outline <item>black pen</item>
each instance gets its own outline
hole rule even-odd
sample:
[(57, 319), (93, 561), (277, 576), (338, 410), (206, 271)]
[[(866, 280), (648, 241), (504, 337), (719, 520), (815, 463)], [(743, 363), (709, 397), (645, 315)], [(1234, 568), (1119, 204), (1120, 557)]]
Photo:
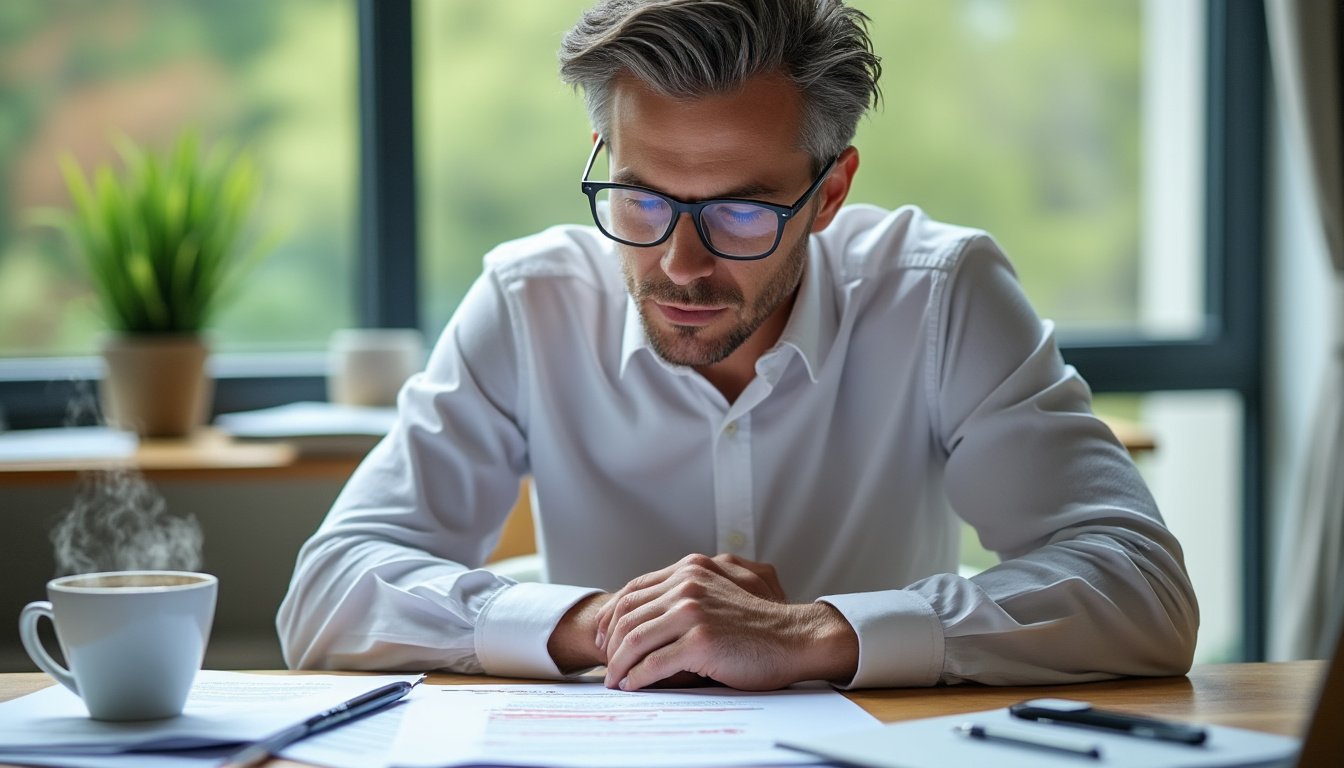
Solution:
[(1096, 709), (1086, 702), (1066, 699), (1053, 699), (1048, 698), (1025, 701), (1009, 707), (1010, 714), (1017, 718), (1045, 723), (1055, 723), (1081, 726), (1100, 729), (1135, 737), (1197, 745), (1204, 743), (1207, 738), (1207, 730), (1198, 726)]
[(375, 711), (403, 698), (424, 679), (423, 675), (413, 682), (398, 681), (367, 692), (315, 715), (295, 725), (248, 745), (221, 763), (217, 768), (249, 768), (260, 764), (273, 756), (280, 750), (307, 737)]
[(1101, 758), (1101, 748), (1096, 744), (1054, 735), (1009, 728), (994, 727), (978, 724), (966, 723), (955, 728), (957, 732), (973, 738), (1066, 753), (1081, 757), (1096, 759)]

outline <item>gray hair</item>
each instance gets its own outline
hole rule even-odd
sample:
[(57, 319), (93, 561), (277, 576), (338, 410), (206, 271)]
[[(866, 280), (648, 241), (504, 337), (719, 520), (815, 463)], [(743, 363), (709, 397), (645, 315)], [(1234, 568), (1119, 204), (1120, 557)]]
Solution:
[(734, 91), (756, 74), (781, 73), (798, 87), (804, 104), (799, 145), (810, 155), (818, 169), (851, 144), (860, 117), (881, 98), (877, 82), (882, 68), (866, 31), (867, 16), (837, 0), (604, 0), (589, 10), (565, 36), (559, 53), (561, 78), (583, 92), (593, 129), (610, 140), (610, 109), (613, 79), (624, 72), (632, 75), (657, 92), (672, 98), (693, 98)]

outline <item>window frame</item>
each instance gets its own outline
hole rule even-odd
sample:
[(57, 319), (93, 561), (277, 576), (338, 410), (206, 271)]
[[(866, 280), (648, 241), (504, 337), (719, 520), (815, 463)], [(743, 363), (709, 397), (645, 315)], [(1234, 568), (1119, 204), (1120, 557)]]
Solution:
[[(1263, 6), (1260, 0), (1207, 0), (1205, 287), (1208, 321), (1202, 338), (1173, 341), (1118, 337), (1106, 340), (1061, 337), (1062, 352), (1099, 394), (1216, 389), (1237, 392), (1243, 403), (1241, 546), (1243, 562), (1241, 659), (1261, 660), (1265, 653), (1267, 527), (1265, 513), (1263, 317), (1265, 300), (1264, 255), (1267, 47)], [(359, 279), (357, 303), (360, 322), (367, 327), (420, 327), (414, 113), (412, 0), (357, 0), (360, 134)], [(214, 355), (210, 361), (216, 389), (214, 413), (265, 407), (298, 400), (325, 400), (325, 358), (317, 352), (299, 355)], [(0, 360), (0, 427), (23, 428), (61, 425), (71, 397), (93, 389), (102, 365), (96, 357)]]
[(1264, 248), (1268, 51), (1263, 5), (1259, 0), (1209, 0), (1206, 6), (1207, 32), (1205, 219), (1205, 276), (1206, 330), (1201, 338), (1172, 341), (1117, 339), (1110, 341), (1060, 340), (1064, 358), (1078, 369), (1095, 392), (1115, 393), (1205, 390), (1237, 392), (1242, 401), (1242, 503), (1239, 532), (1243, 565), (1241, 588), (1241, 660), (1252, 661), (1265, 659), (1268, 531), (1265, 513), (1264, 398), (1264, 310), (1266, 289)]

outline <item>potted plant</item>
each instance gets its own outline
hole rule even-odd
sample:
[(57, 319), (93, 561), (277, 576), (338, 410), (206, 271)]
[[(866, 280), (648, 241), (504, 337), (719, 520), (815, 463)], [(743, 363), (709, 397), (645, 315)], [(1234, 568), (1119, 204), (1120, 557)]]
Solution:
[(59, 161), (73, 207), (56, 215), (55, 223), (64, 231), (85, 264), (111, 332), (103, 338), (100, 350), (106, 365), (100, 393), (108, 422), (148, 437), (184, 436), (206, 421), (214, 389), (205, 367), (209, 349), (203, 332), (250, 267), (263, 255), (263, 247), (241, 248), (240, 237), (257, 192), (258, 176), (250, 156), (217, 146), (205, 153), (195, 132), (187, 132), (166, 155), (151, 153), (122, 138), (117, 143), (123, 166), (119, 174), (109, 165), (102, 165), (88, 178), (70, 155)]

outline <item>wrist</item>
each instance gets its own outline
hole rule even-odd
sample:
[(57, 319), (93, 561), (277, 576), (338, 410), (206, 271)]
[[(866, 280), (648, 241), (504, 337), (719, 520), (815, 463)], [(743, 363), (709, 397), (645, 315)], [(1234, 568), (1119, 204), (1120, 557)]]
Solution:
[(803, 612), (800, 625), (803, 629), (799, 660), (800, 680), (823, 680), (839, 685), (848, 684), (858, 672), (859, 648), (858, 634), (837, 608), (827, 603), (817, 602), (795, 606)]
[(596, 645), (597, 617), (601, 609), (611, 597), (610, 593), (602, 593), (585, 597), (569, 609), (557, 624), (548, 639), (547, 650), (561, 673), (569, 674), (584, 669), (607, 664), (604, 651)]

